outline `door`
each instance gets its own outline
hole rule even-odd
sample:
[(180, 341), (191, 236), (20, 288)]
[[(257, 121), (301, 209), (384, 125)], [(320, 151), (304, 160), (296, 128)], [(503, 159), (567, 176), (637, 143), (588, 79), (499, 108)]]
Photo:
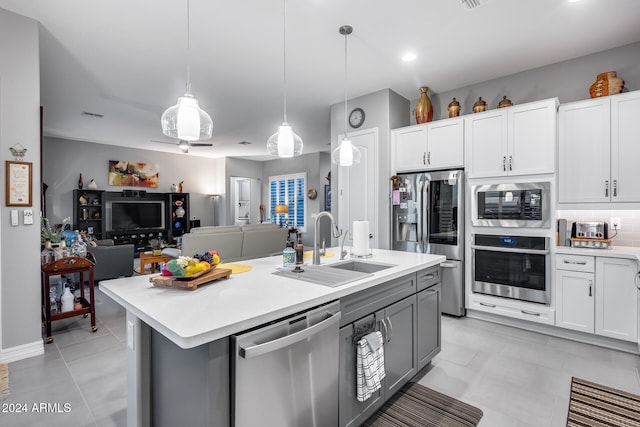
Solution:
[(596, 257), (596, 317), (595, 334), (637, 343), (638, 335), (638, 312), (637, 289), (634, 282), (638, 269), (638, 264), (635, 260), (603, 257)]
[(478, 113), (478, 116), (465, 117), (465, 132), (466, 146), (465, 160), (469, 178), (488, 177), (503, 176), (507, 174), (506, 167), (507, 135), (507, 120), (506, 113), (501, 111), (488, 112)]
[(464, 129), (462, 117), (455, 119), (448, 119), (430, 123), (427, 127), (427, 151), (426, 160), (428, 169), (444, 169), (459, 168), (464, 166)]
[(612, 183), (611, 202), (640, 202), (640, 168), (638, 168), (638, 159), (640, 159), (640, 146), (639, 142), (640, 128), (640, 92), (631, 92), (610, 97), (611, 105), (611, 177)]
[(559, 166), (558, 179), (559, 203), (570, 203), (609, 202), (610, 198), (608, 188), (610, 177), (610, 100), (606, 97), (602, 99), (595, 99), (562, 105), (559, 109), (559, 139), (558, 160)]
[(440, 350), (441, 346), (441, 285), (437, 284), (416, 294), (417, 302), (417, 360), (418, 364), (417, 369), (420, 370), (425, 367)]
[(354, 338), (363, 336), (370, 332), (375, 330), (376, 327), (374, 315), (372, 314), (340, 328), (339, 363), (339, 426), (344, 427), (359, 426), (381, 406), (383, 402), (383, 390), (382, 388), (375, 392), (368, 400), (361, 402), (357, 400), (356, 375), (356, 346)]
[(556, 302), (557, 306), (556, 321), (556, 326), (588, 333), (594, 333), (595, 318), (594, 297), (595, 299), (594, 273), (564, 270), (556, 270)]
[(531, 174), (554, 173), (555, 168), (556, 114), (556, 101), (553, 99), (517, 107), (508, 108), (508, 122), (509, 126), (507, 166), (508, 175), (524, 175)]
[(385, 370), (386, 374), (383, 385), (387, 399), (396, 392), (417, 373), (416, 330), (416, 295), (412, 295), (392, 305), (377, 313), (376, 319), (382, 319), (385, 342), (384, 354), (385, 358)]
[(427, 126), (423, 124), (393, 130), (392, 135), (395, 157), (395, 169), (396, 173), (425, 170), (426, 165), (427, 135)]
[[(378, 155), (377, 151), (378, 129), (375, 128), (349, 134), (353, 144), (361, 151), (361, 162), (352, 166), (338, 168), (338, 227), (351, 230), (353, 221), (365, 220), (369, 222), (370, 242), (370, 248), (378, 248), (378, 172)], [(345, 245), (353, 245), (350, 234), (345, 241)], [(342, 134), (338, 140), (342, 140)]]

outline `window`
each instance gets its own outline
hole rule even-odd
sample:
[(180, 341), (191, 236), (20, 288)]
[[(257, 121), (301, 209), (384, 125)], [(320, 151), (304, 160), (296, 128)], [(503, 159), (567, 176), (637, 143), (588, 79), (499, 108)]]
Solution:
[[(269, 177), (269, 213), (272, 222), (279, 224), (287, 224), (290, 226), (297, 227), (301, 232), (305, 232), (306, 190), (306, 173), (299, 173)], [(289, 214), (276, 214), (275, 209), (276, 205), (287, 205), (289, 209)]]

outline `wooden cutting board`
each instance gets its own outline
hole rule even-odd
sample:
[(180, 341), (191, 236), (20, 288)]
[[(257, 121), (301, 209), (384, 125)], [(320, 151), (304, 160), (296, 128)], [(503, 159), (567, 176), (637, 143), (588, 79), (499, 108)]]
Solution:
[(171, 276), (156, 276), (150, 277), (149, 281), (153, 283), (154, 286), (172, 288), (194, 290), (199, 286), (203, 285), (222, 278), (228, 279), (232, 272), (232, 269), (218, 268), (214, 268), (213, 270), (190, 280), (183, 279), (177, 279)]

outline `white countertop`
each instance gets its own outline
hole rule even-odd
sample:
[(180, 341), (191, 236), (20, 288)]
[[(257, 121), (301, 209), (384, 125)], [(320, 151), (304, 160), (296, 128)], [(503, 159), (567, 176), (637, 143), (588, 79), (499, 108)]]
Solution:
[[(232, 274), (229, 279), (223, 279), (201, 286), (195, 291), (155, 287), (149, 280), (152, 275), (137, 276), (104, 281), (100, 281), (100, 289), (130, 312), (182, 348), (192, 348), (307, 309), (371, 287), (387, 281), (447, 261), (445, 256), (373, 249), (373, 257), (361, 261), (366, 262), (390, 264), (395, 266), (375, 273), (371, 276), (334, 288), (271, 274), (282, 264), (282, 255), (239, 262), (253, 266), (251, 272)], [(339, 248), (327, 249), (337, 255), (321, 259), (321, 265), (339, 262)]]
[(640, 247), (618, 246), (611, 246), (610, 248), (604, 249), (581, 248), (564, 246), (556, 246), (555, 253), (562, 254), (582, 255), (620, 258), (633, 259), (640, 262)]

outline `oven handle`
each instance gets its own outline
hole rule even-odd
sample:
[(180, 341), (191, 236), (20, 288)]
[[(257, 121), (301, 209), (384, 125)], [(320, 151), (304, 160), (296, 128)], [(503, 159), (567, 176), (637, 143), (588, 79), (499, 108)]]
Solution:
[(528, 249), (514, 248), (492, 247), (471, 245), (471, 250), (483, 250), (497, 252), (521, 253), (527, 254), (546, 255), (550, 253), (550, 250), (540, 250)]

